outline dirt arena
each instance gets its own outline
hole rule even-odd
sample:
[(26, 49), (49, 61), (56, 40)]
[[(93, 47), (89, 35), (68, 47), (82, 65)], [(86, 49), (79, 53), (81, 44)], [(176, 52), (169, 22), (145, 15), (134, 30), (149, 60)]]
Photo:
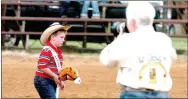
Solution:
[[(64, 58), (64, 66), (70, 66), (76, 68), (79, 72), (82, 82), (80, 85), (76, 85), (72, 82), (70, 81), (66, 81), (65, 91), (60, 91), (60, 98), (119, 98), (119, 95), (120, 89), (119, 85), (115, 83), (117, 69), (110, 69), (106, 68), (101, 64), (100, 64), (97, 56), (87, 56), (69, 55), (65, 55)], [(2, 98), (39, 98), (38, 94), (35, 89), (33, 83), (33, 79), (36, 68), (37, 57), (38, 55), (37, 54), (31, 55), (20, 52), (2, 52)], [(184, 56), (179, 56), (178, 60), (174, 62), (171, 70), (171, 74), (173, 79), (173, 86), (171, 91), (170, 92), (170, 97), (173, 98), (187, 98), (187, 58)]]

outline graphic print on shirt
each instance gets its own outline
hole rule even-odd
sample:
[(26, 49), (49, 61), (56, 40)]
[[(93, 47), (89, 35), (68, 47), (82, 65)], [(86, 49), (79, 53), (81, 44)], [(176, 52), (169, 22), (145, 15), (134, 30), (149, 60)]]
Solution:
[(139, 77), (138, 75), (140, 83), (146, 84), (150, 86), (161, 85), (165, 85), (166, 81), (166, 71), (164, 67), (161, 63), (160, 61), (155, 61), (149, 60), (151, 61), (146, 62), (139, 71)]

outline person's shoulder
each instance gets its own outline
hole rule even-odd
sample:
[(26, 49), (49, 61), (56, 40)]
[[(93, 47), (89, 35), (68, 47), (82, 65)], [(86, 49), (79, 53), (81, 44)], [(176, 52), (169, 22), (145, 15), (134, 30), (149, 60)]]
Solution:
[(155, 33), (158, 38), (160, 38), (160, 40), (171, 42), (171, 38), (165, 33), (161, 32), (157, 32)]
[(131, 36), (130, 33), (124, 33), (120, 35), (118, 35), (116, 39), (119, 41), (125, 41), (126, 40), (127, 41), (130, 37)]
[(122, 38), (127, 38), (131, 37), (132, 33), (123, 33), (122, 36)]
[(138, 38), (140, 38), (140, 35), (144, 35), (145, 34), (138, 33), (135, 31), (136, 32), (128, 33), (124, 33), (123, 38), (126, 38), (126, 40), (130, 40)]
[(48, 46), (44, 46), (42, 49), (42, 51), (47, 52), (51, 51), (50, 50), (50, 47)]
[(170, 38), (166, 33), (160, 32), (156, 32), (156, 35), (160, 37), (167, 38), (165, 39), (170, 39)]
[(44, 46), (41, 51), (41, 54), (51, 54), (50, 47), (48, 46)]

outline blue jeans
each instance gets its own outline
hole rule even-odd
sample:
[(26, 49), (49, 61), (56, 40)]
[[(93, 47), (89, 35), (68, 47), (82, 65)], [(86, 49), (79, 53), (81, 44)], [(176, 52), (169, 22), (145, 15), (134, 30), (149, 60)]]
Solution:
[(34, 85), (40, 97), (40, 98), (45, 99), (47, 98), (56, 99), (56, 89), (57, 85), (56, 84), (52, 79), (40, 77), (39, 76), (35, 76), (34, 81)]
[(153, 91), (145, 91), (134, 89), (128, 89), (128, 90), (121, 86), (121, 90), (120, 99), (131, 98), (143, 98), (141, 99), (146, 98), (144, 99), (149, 98), (157, 98), (155, 99), (162, 98), (168, 98), (168, 92)]
[(88, 11), (88, 7), (89, 7), (91, 3), (93, 9), (92, 14), (92, 16), (96, 16), (99, 17), (100, 15), (99, 14), (99, 10), (98, 1), (84, 1), (83, 8), (82, 6), (81, 16), (87, 16)]

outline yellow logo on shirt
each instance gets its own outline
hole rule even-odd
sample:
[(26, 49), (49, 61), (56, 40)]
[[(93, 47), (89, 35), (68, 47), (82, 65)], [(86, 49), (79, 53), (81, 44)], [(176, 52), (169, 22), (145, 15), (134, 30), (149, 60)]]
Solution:
[(150, 62), (152, 63), (148, 63), (141, 68), (139, 72), (139, 80), (140, 82), (152, 85), (159, 84), (163, 83), (164, 84), (166, 80), (166, 71), (162, 64), (159, 62)]

